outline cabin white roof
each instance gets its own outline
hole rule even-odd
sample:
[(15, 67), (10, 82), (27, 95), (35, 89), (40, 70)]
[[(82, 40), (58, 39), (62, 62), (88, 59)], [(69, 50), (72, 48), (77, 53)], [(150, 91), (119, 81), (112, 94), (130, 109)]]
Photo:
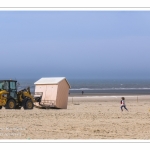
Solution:
[(63, 80), (65, 79), (69, 86), (69, 88), (71, 88), (70, 84), (68, 82), (65, 77), (45, 77), (40, 79), (34, 83), (35, 85), (42, 84), (57, 84)]

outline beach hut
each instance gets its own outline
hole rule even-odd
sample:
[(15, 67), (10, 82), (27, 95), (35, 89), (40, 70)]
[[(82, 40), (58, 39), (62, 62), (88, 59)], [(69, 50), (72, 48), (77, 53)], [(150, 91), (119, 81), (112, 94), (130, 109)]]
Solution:
[(47, 107), (51, 107), (67, 109), (68, 97), (69, 89), (71, 88), (70, 85), (65, 77), (48, 77), (46, 78), (42, 78), (35, 82), (35, 93), (41, 93), (42, 91), (42, 99), (40, 103), (40, 106)]

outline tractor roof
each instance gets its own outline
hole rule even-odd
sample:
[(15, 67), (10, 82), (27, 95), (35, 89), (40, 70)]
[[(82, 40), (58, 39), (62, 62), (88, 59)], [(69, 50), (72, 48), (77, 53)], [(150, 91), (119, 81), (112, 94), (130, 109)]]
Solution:
[(17, 82), (17, 80), (13, 80), (9, 79), (11, 80), (0, 80), (1, 81), (12, 81)]

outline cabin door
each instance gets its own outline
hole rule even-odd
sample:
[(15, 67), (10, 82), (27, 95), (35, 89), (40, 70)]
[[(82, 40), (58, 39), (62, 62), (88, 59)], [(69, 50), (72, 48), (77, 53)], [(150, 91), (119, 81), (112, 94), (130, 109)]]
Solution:
[(47, 85), (46, 89), (45, 100), (50, 100), (55, 101), (56, 100), (57, 92), (57, 87), (59, 86), (55, 85)]

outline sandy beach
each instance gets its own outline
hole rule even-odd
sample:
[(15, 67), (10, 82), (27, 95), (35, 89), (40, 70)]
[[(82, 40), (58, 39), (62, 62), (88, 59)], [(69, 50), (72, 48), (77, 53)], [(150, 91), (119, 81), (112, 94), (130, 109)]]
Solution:
[(35, 106), (33, 110), (23, 110), (25, 109), (17, 110), (7, 110), (3, 107), (0, 111), (0, 139), (46, 139), (50, 140), (57, 139), (62, 140), (67, 139), (80, 139), (78, 140), (93, 139), (99, 140), (108, 139), (114, 139), (118, 140), (123, 139), (138, 139), (145, 140), (150, 139), (150, 96), (146, 95), (137, 96), (133, 95), (125, 95), (126, 105), (129, 111), (123, 110), (125, 111), (121, 112), (120, 107), (120, 101), (122, 96), (78, 96), (70, 97), (68, 99), (68, 105), (67, 109), (41, 109), (35, 108)]

